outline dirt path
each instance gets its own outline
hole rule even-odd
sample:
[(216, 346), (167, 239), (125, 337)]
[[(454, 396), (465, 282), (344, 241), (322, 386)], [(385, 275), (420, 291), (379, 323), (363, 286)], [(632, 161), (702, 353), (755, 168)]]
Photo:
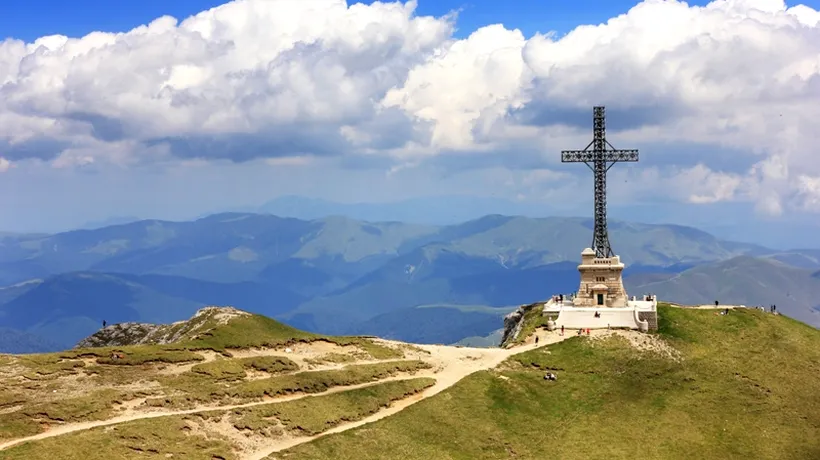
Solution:
[(119, 416), (104, 420), (74, 423), (56, 426), (45, 432), (39, 434), (7, 441), (0, 445), (0, 451), (28, 441), (35, 441), (99, 427), (108, 426), (137, 420), (179, 415), (186, 415), (212, 411), (237, 409), (270, 404), (274, 404), (306, 398), (327, 395), (371, 386), (390, 381), (413, 379), (426, 376), (422, 372), (412, 375), (396, 376), (362, 384), (334, 387), (321, 393), (313, 394), (300, 393), (286, 396), (281, 396), (260, 401), (233, 405), (211, 406), (199, 406), (192, 409), (172, 411), (163, 410), (134, 413)]
[[(262, 401), (234, 405), (212, 406), (201, 406), (193, 409), (173, 411), (162, 410), (127, 414), (105, 420), (74, 423), (58, 426), (40, 434), (12, 440), (0, 444), (0, 451), (27, 442), (45, 439), (80, 431), (138, 420), (178, 415), (185, 415), (218, 410), (229, 410), (296, 400), (304, 398), (322, 396), (380, 384), (384, 382), (422, 377), (431, 377), (437, 380), (435, 384), (418, 395), (396, 402), (386, 409), (361, 420), (341, 425), (318, 435), (307, 437), (287, 437), (265, 445), (264, 449), (248, 454), (242, 460), (257, 460), (262, 459), (273, 453), (331, 434), (346, 431), (376, 421), (394, 414), (417, 402), (430, 397), (452, 386), (465, 377), (475, 372), (493, 368), (512, 355), (535, 349), (534, 338), (530, 338), (529, 343), (508, 349), (494, 348), (473, 348), (436, 345), (413, 345), (422, 351), (406, 350), (406, 359), (420, 359), (432, 364), (434, 368), (409, 375), (402, 375), (357, 385), (335, 387), (320, 394), (297, 394), (273, 398)], [(536, 331), (540, 339), (537, 346), (541, 347), (564, 340), (572, 335), (561, 336), (556, 332)], [(400, 346), (404, 343), (378, 339), (378, 341), (389, 346)]]
[[(427, 355), (427, 360), (441, 365), (440, 371), (432, 376), (437, 379), (434, 385), (421, 393), (412, 397), (395, 402), (387, 408), (361, 420), (344, 424), (314, 436), (285, 438), (271, 442), (263, 449), (242, 457), (242, 460), (261, 460), (277, 452), (324, 437), (331, 434), (339, 433), (377, 421), (395, 414), (418, 402), (440, 393), (474, 372), (494, 368), (510, 356), (562, 341), (572, 335), (561, 336), (556, 332), (550, 332), (539, 330), (530, 338), (526, 344), (508, 349), (494, 348), (467, 348), (433, 345), (415, 345), (430, 354), (420, 353), (419, 359)], [(537, 346), (534, 341), (536, 336), (540, 337)], [(383, 343), (390, 344), (395, 342), (379, 340)]]

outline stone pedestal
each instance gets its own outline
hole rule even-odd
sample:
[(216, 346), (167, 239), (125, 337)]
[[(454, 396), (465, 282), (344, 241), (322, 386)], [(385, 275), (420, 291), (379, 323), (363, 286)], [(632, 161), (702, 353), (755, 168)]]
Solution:
[(574, 307), (626, 307), (628, 299), (622, 281), (622, 273), (625, 265), (620, 262), (619, 255), (608, 258), (595, 258), (595, 253), (590, 247), (581, 252), (582, 261), (578, 268), (580, 275), (580, 285), (579, 290), (574, 300)]

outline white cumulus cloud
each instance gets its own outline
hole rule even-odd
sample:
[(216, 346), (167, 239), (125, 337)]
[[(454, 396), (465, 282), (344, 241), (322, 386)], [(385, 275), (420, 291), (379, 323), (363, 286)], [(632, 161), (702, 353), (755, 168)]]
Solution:
[[(166, 16), (125, 33), (96, 32), (80, 38), (48, 36), (31, 43), (10, 39), (0, 43), (0, 155), (7, 163), (39, 158), (60, 167), (224, 159), (240, 162), (266, 157), (271, 165), (311, 164), (296, 158), (353, 155), (395, 159), (394, 169), (455, 156), (459, 167), (524, 168), (534, 163), (539, 173), (529, 175), (523, 187), (533, 189), (535, 180), (554, 181), (560, 149), (581, 148), (590, 140), (591, 105), (607, 105), (611, 137), (619, 147), (640, 146), (650, 170), (638, 187), (697, 203), (737, 200), (753, 200), (763, 212), (778, 213), (789, 207), (810, 211), (820, 199), (820, 164), (812, 155), (819, 136), (815, 124), (820, 112), (820, 12), (804, 5), (790, 6), (781, 0), (717, 0), (702, 8), (673, 0), (647, 0), (603, 24), (580, 26), (564, 36), (550, 34), (527, 37), (512, 25), (490, 24), (461, 39), (453, 38), (455, 16), (423, 17), (415, 15), (416, 2), (349, 4), (343, 0), (237, 0), (180, 21)], [(686, 142), (673, 156), (660, 146)], [(585, 168), (572, 168), (572, 174), (586, 174)]]

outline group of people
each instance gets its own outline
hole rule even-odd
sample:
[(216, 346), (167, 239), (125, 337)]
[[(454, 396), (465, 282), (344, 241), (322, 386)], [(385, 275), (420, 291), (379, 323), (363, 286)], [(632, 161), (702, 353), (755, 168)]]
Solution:
[[(771, 304), (769, 307), (769, 312), (773, 314), (777, 314), (777, 308), (775, 304)], [(725, 308), (724, 310), (720, 312), (720, 315), (728, 315), (729, 313), (729, 308)], [(762, 306), (758, 306), (756, 307), (749, 307), (751, 308), (755, 308), (760, 310), (761, 311), (765, 311), (764, 307)], [(717, 300), (715, 303), (716, 307), (718, 305)]]

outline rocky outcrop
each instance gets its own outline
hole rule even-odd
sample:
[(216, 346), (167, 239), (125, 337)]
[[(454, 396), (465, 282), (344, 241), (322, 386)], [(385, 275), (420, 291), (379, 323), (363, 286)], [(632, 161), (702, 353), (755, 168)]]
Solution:
[(503, 349), (516, 341), (525, 323), (528, 316), (532, 316), (534, 309), (544, 306), (543, 302), (531, 304), (521, 306), (517, 309), (504, 317), (504, 329), (501, 344)]
[(502, 348), (509, 343), (513, 342), (517, 337), (523, 324), (524, 312), (524, 306), (520, 306), (518, 309), (504, 316), (504, 325), (501, 343)]
[(167, 327), (166, 325), (160, 325), (128, 322), (118, 324), (110, 325), (100, 330), (94, 334), (80, 341), (75, 348), (82, 348), (112, 346), (136, 345), (138, 344), (149, 343), (148, 338), (162, 328)]
[(233, 318), (250, 314), (232, 307), (218, 307), (210, 306), (198, 310), (194, 316), (188, 320), (176, 322), (171, 324), (153, 324), (129, 322), (110, 325), (90, 336), (80, 341), (75, 348), (137, 345), (146, 344), (167, 344), (187, 340), (193, 340), (220, 324), (225, 324)]

